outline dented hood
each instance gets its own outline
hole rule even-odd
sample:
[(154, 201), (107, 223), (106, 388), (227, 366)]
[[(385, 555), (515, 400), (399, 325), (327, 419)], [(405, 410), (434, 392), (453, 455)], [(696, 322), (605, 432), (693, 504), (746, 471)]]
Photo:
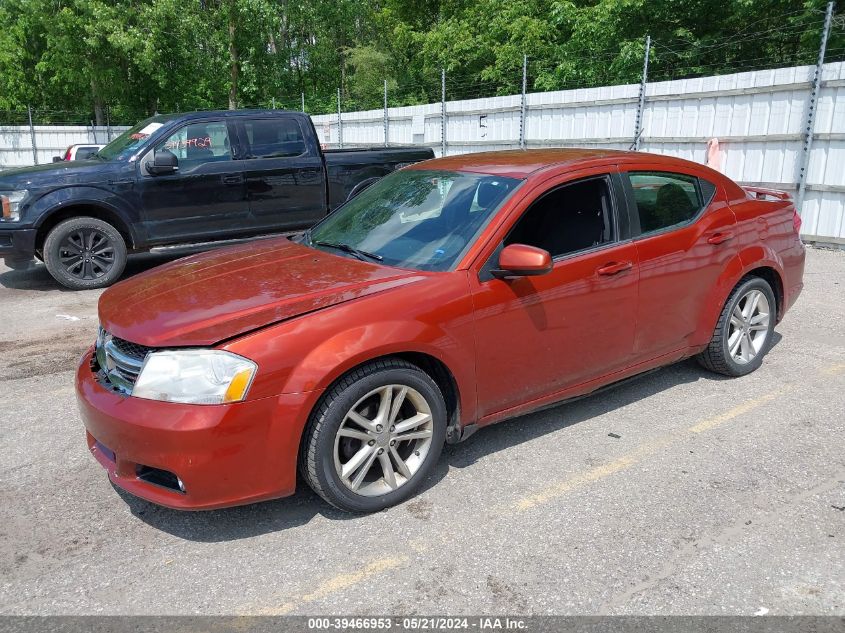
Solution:
[(273, 238), (192, 256), (169, 263), (126, 280), (107, 290), (101, 297), (99, 304), (100, 324), (115, 336), (146, 346), (206, 346), (284, 320), (422, 279), (422, 274), (370, 263), (321, 251), (291, 242), (286, 238)]

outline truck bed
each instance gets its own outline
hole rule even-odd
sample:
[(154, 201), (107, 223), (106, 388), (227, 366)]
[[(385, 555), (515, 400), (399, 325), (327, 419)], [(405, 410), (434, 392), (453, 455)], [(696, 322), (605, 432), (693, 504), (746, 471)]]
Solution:
[(331, 210), (346, 201), (355, 186), (384, 176), (409, 164), (434, 158), (433, 149), (409, 146), (399, 146), (397, 147), (376, 147), (329, 149), (323, 151), (327, 171), (328, 185), (329, 209)]

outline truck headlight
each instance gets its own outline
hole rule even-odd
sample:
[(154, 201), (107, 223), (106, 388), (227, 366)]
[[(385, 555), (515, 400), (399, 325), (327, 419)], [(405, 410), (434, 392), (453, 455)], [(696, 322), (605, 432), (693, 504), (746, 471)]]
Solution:
[(232, 353), (220, 350), (173, 350), (150, 353), (147, 357), (132, 390), (132, 397), (161, 401), (196, 404), (219, 404), (237, 402), (244, 399), (257, 370), (257, 365), (252, 361)]
[(20, 208), (21, 204), (28, 194), (27, 190), (18, 190), (16, 191), (9, 191), (0, 193), (0, 205), (2, 208), (2, 221), (20, 221)]

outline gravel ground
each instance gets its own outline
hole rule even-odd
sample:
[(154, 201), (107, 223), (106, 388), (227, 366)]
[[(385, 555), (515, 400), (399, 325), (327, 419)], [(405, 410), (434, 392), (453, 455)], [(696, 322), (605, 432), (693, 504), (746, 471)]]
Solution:
[[(408, 503), (368, 517), (335, 512), (304, 486), (291, 498), (223, 511), (182, 513), (157, 507), (114, 489), (87, 450), (73, 395), (72, 372), (75, 361), (95, 336), (97, 291), (61, 291), (43, 269), (23, 273), (0, 268), (0, 429), (0, 614), (756, 614), (845, 615), (845, 252), (809, 250), (804, 294), (777, 330), (776, 343), (758, 373), (728, 381), (686, 361), (599, 395), (482, 430), (462, 445), (448, 447), (422, 493)], [(129, 273), (163, 262), (163, 258), (134, 258)]]

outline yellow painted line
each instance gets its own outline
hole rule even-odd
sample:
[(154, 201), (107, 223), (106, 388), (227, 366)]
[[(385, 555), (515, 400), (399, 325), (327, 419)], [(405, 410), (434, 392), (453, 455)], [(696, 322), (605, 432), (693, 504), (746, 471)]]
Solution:
[(779, 396), (791, 390), (792, 386), (787, 386), (766, 394), (758, 398), (747, 401), (721, 414), (709, 419), (702, 421), (687, 430), (692, 433), (700, 433), (722, 425), (745, 413), (755, 409), (760, 406), (773, 400)]
[(290, 600), (277, 607), (273, 607), (260, 611), (261, 615), (286, 615), (300, 606), (323, 599), (345, 589), (360, 583), (369, 578), (401, 565), (408, 560), (408, 556), (398, 556), (377, 559), (372, 561), (359, 571), (339, 574), (324, 581), (312, 592)]
[(746, 401), (719, 415), (702, 421), (688, 429), (653, 439), (640, 445), (633, 451), (613, 461), (578, 474), (549, 486), (537, 492), (524, 497), (511, 506), (512, 511), (521, 512), (535, 507), (567, 494), (577, 488), (605, 478), (640, 462), (646, 457), (692, 433), (697, 434), (720, 426), (771, 401), (793, 389), (793, 385), (788, 385), (754, 399)]
[(834, 375), (845, 371), (845, 363), (841, 363), (839, 364), (835, 364), (821, 369), (820, 372), (824, 375)]

